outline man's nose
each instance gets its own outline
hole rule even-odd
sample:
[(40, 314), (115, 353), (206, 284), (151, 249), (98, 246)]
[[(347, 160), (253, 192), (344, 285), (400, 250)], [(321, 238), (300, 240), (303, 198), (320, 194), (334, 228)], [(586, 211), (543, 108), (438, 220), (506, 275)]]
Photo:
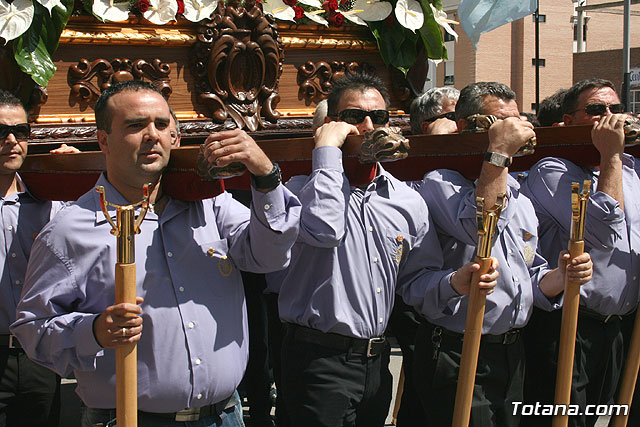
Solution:
[(364, 120), (357, 126), (360, 133), (363, 134), (368, 131), (373, 130), (374, 128), (373, 122), (369, 116), (366, 116)]
[(13, 145), (17, 144), (18, 141), (13, 133), (9, 133), (6, 138), (5, 137), (3, 141), (2, 139), (2, 144), (6, 144)]

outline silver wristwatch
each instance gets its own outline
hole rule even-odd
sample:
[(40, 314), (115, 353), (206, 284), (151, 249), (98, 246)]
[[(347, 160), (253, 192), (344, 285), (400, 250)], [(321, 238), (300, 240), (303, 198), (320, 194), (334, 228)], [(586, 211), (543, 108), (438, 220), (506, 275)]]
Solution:
[(511, 164), (511, 157), (498, 153), (492, 152), (486, 152), (483, 160), (495, 166), (503, 168), (509, 167)]

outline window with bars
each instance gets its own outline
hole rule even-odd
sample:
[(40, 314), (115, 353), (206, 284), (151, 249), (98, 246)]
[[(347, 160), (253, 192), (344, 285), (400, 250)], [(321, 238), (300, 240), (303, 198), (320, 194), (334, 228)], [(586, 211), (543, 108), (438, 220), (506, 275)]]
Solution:
[(634, 113), (640, 113), (640, 89), (635, 89), (637, 90), (631, 90), (630, 93), (630, 101), (629, 103), (630, 111)]

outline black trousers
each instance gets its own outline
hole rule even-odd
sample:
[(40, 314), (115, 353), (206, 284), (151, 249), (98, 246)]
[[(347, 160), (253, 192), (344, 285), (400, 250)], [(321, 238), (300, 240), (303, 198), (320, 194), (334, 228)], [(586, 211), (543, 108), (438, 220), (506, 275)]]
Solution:
[[(621, 327), (623, 336), (624, 358), (626, 364), (634, 323), (635, 323), (636, 311), (633, 312), (633, 313), (623, 316)], [(640, 425), (640, 381), (636, 381), (635, 389), (629, 414), (627, 425), (630, 426), (636, 426)], [(622, 380), (622, 373), (624, 373), (624, 363), (616, 394), (615, 404), (619, 402), (617, 396)], [(615, 417), (612, 417), (609, 425), (612, 426)]]
[[(605, 323), (591, 317), (580, 314), (578, 319), (571, 393), (571, 404), (579, 405), (582, 414), (588, 404), (606, 404), (613, 400), (621, 370), (623, 354), (623, 344), (620, 317), (613, 317)], [(525, 404), (532, 404), (538, 402), (542, 405), (553, 404), (554, 399), (562, 309), (551, 312), (536, 309), (525, 329), (525, 342), (527, 354), (527, 372), (532, 374), (525, 377)], [(551, 426), (552, 416), (527, 416), (522, 418), (522, 426)], [(569, 416), (569, 426), (594, 426), (597, 420), (597, 415)]]
[(288, 329), (283, 342), (282, 355), (282, 378), (284, 396), (292, 427), (383, 427), (391, 401), (392, 378), (389, 368), (390, 351), (389, 347), (376, 357), (368, 358), (366, 356), (324, 347), (314, 344), (295, 340)]
[[(481, 342), (469, 426), (517, 427), (519, 422), (519, 416), (513, 412), (513, 401), (522, 401), (522, 392), (524, 372), (524, 347), (520, 336), (511, 344)], [(423, 321), (419, 328), (416, 339), (414, 367), (414, 383), (420, 394), (424, 408), (428, 416), (427, 421), (418, 425), (439, 427), (452, 425), (455, 400), (462, 348), (462, 340), (458, 337), (442, 334), (440, 339), (432, 339), (433, 325)]]
[(387, 329), (389, 333), (396, 337), (402, 352), (402, 364), (405, 374), (403, 393), (397, 417), (396, 427), (413, 427), (423, 425), (427, 417), (414, 385), (412, 372), (415, 347), (414, 347), (416, 335), (420, 322), (420, 317), (412, 308), (403, 302), (401, 298), (396, 297), (394, 305)]
[(0, 427), (55, 427), (59, 425), (60, 409), (60, 378), (53, 372), (31, 361), (22, 350), (9, 348), (2, 346), (0, 350)]
[(273, 376), (277, 391), (275, 415), (277, 427), (291, 427), (288, 414), (287, 413), (283, 390), (281, 368), (282, 364), (281, 360), (282, 346), (284, 335), (284, 326), (279, 317), (278, 300), (278, 294), (269, 293), (265, 295), (267, 303), (267, 310), (269, 330), (268, 333), (270, 358), (273, 371)]

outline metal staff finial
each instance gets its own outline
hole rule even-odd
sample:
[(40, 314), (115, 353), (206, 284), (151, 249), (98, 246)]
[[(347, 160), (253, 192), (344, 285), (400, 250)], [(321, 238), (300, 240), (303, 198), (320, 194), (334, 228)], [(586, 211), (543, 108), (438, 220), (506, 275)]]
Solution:
[(489, 209), (485, 211), (484, 198), (480, 197), (476, 197), (476, 219), (479, 239), (478, 242), (477, 255), (482, 258), (486, 258), (491, 256), (491, 248), (493, 240), (493, 236), (502, 210), (504, 206), (505, 193), (498, 193), (496, 203)]

